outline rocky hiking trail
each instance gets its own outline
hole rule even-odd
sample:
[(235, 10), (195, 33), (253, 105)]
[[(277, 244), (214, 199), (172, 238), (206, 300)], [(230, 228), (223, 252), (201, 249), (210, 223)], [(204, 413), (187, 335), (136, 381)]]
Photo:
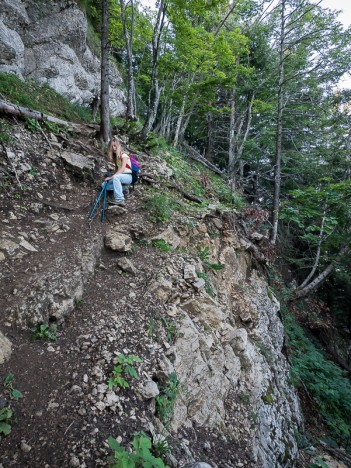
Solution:
[[(19, 126), (15, 149), (4, 149), (2, 164), (5, 176), (13, 170), (28, 190), (24, 193), (12, 178), (12, 187), (3, 191), (1, 215), (1, 245), (5, 254), (1, 264), (0, 326), (12, 344), (12, 357), (1, 367), (1, 382), (10, 371), (14, 375), (13, 385), (23, 393), (23, 399), (11, 401), (5, 387), (1, 388), (1, 406), (10, 404), (14, 414), (11, 435), (1, 440), (0, 463), (4, 466), (60, 467), (67, 466), (107, 466), (111, 452), (106, 442), (110, 434), (127, 446), (133, 433), (143, 430), (150, 433), (155, 406), (154, 396), (158, 391), (153, 379), (159, 381), (163, 377), (155, 375), (160, 357), (169, 346), (165, 336), (159, 336), (161, 345), (154, 341), (148, 334), (149, 323), (157, 317), (167, 317), (167, 306), (148, 291), (166, 257), (158, 249), (151, 247), (131, 247), (131, 241), (123, 233), (131, 234), (136, 241), (151, 233), (153, 228), (143, 215), (140, 195), (143, 187), (136, 188), (128, 199), (127, 210), (115, 207), (107, 210), (105, 223), (101, 224), (99, 208), (91, 224), (86, 220), (99, 190), (84, 171), (93, 168), (86, 164), (81, 167), (74, 161), (57, 157), (40, 135), (32, 135)], [(137, 367), (140, 378), (128, 391), (109, 391), (106, 384), (118, 353), (137, 355), (143, 362)], [(37, 323), (58, 323), (58, 340), (46, 342), (34, 340), (31, 329)], [(107, 228), (114, 221), (122, 234), (122, 253), (104, 248), (103, 241)], [(207, 444), (218, 435), (205, 432)], [(53, 137), (52, 144), (62, 151), (57, 139)], [(180, 442), (175, 440), (175, 453)]]
[[(126, 449), (130, 448), (134, 433), (144, 432), (155, 442), (166, 439), (163, 459), (171, 467), (195, 466), (196, 461), (215, 467), (250, 467), (293, 466), (297, 450), (292, 426), (300, 424), (297, 400), (287, 381), (287, 364), (281, 352), (283, 345), (283, 328), (276, 316), (280, 307), (253, 266), (252, 259), (258, 247), (243, 235), (231, 212), (218, 209), (215, 201), (204, 210), (193, 211), (188, 200), (184, 199), (186, 215), (178, 214), (167, 224), (152, 223), (144, 203), (150, 191), (146, 184), (139, 183), (127, 199), (127, 208), (111, 207), (106, 211), (106, 221), (101, 224), (99, 210), (91, 223), (86, 220), (100, 189), (99, 181), (106, 169), (101, 152), (89, 135), (78, 140), (68, 136), (32, 134), (21, 125), (15, 124), (12, 145), (2, 145), (0, 172), (1, 179), (0, 296), (0, 406), (13, 409), (11, 435), (1, 437), (0, 466), (63, 467), (110, 466), (112, 452), (107, 443), (109, 436), (116, 438)], [(141, 361), (133, 363), (140, 379), (128, 379), (130, 388), (107, 387), (120, 354), (137, 356)], [(173, 171), (157, 157), (140, 155), (142, 168), (158, 181), (163, 173), (167, 187)], [(162, 417), (155, 398), (168, 388), (172, 374), (177, 380), (176, 397), (171, 406), (172, 418)], [(33, 340), (32, 328), (40, 324), (57, 324), (57, 341)], [(211, 260), (224, 266), (221, 271), (210, 271), (196, 254), (205, 247), (211, 252)], [(13, 401), (3, 379), (13, 373), (13, 388), (21, 391), (24, 397)], [(156, 239), (165, 242), (173, 249), (164, 253), (152, 243)], [(166, 190), (159, 182), (156, 193)]]

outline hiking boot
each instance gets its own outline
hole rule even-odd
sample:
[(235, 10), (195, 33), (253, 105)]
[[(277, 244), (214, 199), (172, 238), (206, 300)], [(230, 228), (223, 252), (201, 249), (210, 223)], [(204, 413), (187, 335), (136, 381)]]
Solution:
[(109, 204), (112, 205), (121, 206), (125, 206), (125, 201), (123, 200), (112, 200), (114, 201), (109, 201)]
[(125, 187), (123, 187), (123, 194), (126, 199), (129, 195), (129, 187), (127, 186)]

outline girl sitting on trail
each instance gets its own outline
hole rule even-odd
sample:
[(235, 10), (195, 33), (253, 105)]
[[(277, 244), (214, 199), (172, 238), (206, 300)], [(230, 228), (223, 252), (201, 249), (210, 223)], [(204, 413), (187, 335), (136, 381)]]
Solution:
[(104, 181), (108, 181), (107, 190), (113, 190), (114, 194), (114, 200), (109, 203), (121, 206), (125, 206), (125, 200), (122, 185), (130, 185), (132, 182), (132, 166), (129, 155), (124, 151), (120, 142), (115, 135), (109, 143), (107, 152), (108, 160), (113, 162), (115, 165), (115, 173), (111, 176), (105, 177)]

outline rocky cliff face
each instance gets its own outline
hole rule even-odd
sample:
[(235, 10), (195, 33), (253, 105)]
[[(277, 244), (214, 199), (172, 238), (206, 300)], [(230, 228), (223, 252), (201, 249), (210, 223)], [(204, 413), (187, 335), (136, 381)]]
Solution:
[[(87, 21), (83, 13), (75, 2), (67, 0), (49, 2), (28, 0), (3, 0), (0, 4), (0, 71), (12, 72), (25, 79), (34, 79), (43, 84), (47, 83), (58, 92), (72, 101), (84, 105), (89, 105), (99, 92), (100, 86), (100, 62), (87, 45)], [(122, 115), (125, 109), (125, 97), (121, 89), (122, 80), (116, 68), (111, 66), (110, 70), (111, 90), (110, 101), (111, 113), (115, 116)]]
[[(128, 199), (128, 208), (110, 207), (103, 225), (96, 216), (90, 229), (86, 222), (89, 209), (95, 197), (91, 175), (94, 167), (105, 168), (90, 140), (79, 149), (76, 143), (49, 135), (47, 142), (40, 134), (32, 135), (19, 125), (14, 130), (14, 141), (1, 151), (2, 171), (15, 170), (26, 190), (21, 192), (14, 182), (1, 194), (0, 283), (0, 351), (1, 375), (13, 371), (16, 385), (24, 394), (23, 400), (11, 403), (16, 417), (11, 435), (3, 440), (0, 461), (5, 466), (107, 466), (108, 451), (105, 440), (112, 434), (126, 447), (133, 432), (143, 430), (157, 438), (166, 438), (171, 449), (167, 456), (170, 466), (183, 466), (200, 460), (214, 467), (294, 467), (298, 452), (293, 432), (302, 424), (296, 394), (288, 382), (289, 368), (282, 352), (283, 330), (278, 314), (279, 306), (261, 274), (252, 266), (252, 242), (245, 238), (233, 213), (211, 204), (207, 210), (189, 218), (181, 215), (166, 226), (151, 224), (143, 204), (148, 188), (141, 184)], [(125, 390), (108, 388), (107, 382), (119, 352), (137, 354), (143, 361), (138, 368), (140, 380)], [(178, 389), (171, 419), (167, 422), (161, 416), (155, 400), (174, 373), (178, 380)], [(59, 340), (43, 346), (30, 340), (29, 328), (39, 323), (59, 324)], [(161, 166), (160, 160), (140, 156), (144, 170), (150, 173)], [(199, 249), (209, 253), (209, 262), (224, 265), (222, 270), (212, 270), (198, 256)], [(162, 240), (172, 246), (174, 251), (163, 253), (151, 244)]]

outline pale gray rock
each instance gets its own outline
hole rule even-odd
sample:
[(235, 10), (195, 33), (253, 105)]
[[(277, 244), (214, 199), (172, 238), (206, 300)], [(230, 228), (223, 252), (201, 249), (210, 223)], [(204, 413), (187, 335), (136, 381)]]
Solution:
[(195, 463), (191, 463), (184, 466), (184, 468), (213, 468), (212, 465), (209, 464), (205, 462), (193, 462)]
[(201, 425), (211, 425), (222, 420), (225, 414), (224, 403), (225, 396), (229, 388), (230, 383), (224, 373), (225, 354), (221, 348), (216, 349), (206, 355), (201, 350), (205, 343), (200, 344), (200, 339), (203, 335), (197, 330), (189, 316), (185, 313), (178, 330), (178, 335), (173, 348), (174, 370), (181, 383), (188, 390), (185, 392), (181, 392), (176, 402), (174, 412), (174, 416), (171, 429), (176, 430), (189, 419)]
[(137, 270), (135, 266), (133, 264), (127, 257), (123, 257), (123, 258), (118, 259), (116, 263), (117, 267), (121, 269), (122, 271), (130, 274), (134, 276), (137, 274)]
[(195, 267), (193, 264), (186, 264), (184, 268), (184, 272), (183, 276), (185, 280), (191, 281), (195, 281), (197, 278)]
[(12, 350), (12, 345), (9, 339), (6, 337), (0, 332), (0, 364), (2, 364), (7, 360), (8, 360), (11, 354)]
[(21, 38), (17, 32), (9, 28), (0, 20), (0, 70), (4, 72), (10, 72), (17, 73), (21, 79), (24, 66), (24, 52), (25, 48)]
[(151, 240), (163, 240), (168, 243), (168, 244), (174, 248), (178, 248), (181, 243), (181, 240), (174, 230), (170, 225), (169, 227), (152, 238)]
[(29, 242), (24, 239), (20, 241), (19, 245), (27, 250), (27, 251), (32, 252), (37, 252), (38, 250), (29, 243)]
[(166, 301), (171, 298), (172, 292), (172, 282), (164, 278), (160, 278), (160, 279), (151, 283), (149, 290), (159, 299), (164, 302), (168, 302)]
[(118, 252), (128, 252), (131, 250), (132, 246), (132, 240), (130, 236), (117, 231), (110, 229), (107, 233), (105, 237), (105, 247)]
[(19, 249), (19, 245), (15, 242), (9, 239), (0, 239), (0, 249), (4, 251), (6, 253), (11, 256)]
[(193, 283), (193, 287), (197, 290), (199, 291), (205, 288), (206, 283), (204, 279), (203, 278), (199, 278)]
[[(0, 71), (16, 73), (20, 78), (32, 78), (43, 84), (47, 83), (58, 92), (73, 102), (88, 106), (99, 92), (100, 88), (100, 60), (92, 53), (87, 44), (87, 34), (88, 28), (87, 21), (81, 9), (73, 2), (33, 2), (29, 0), (5, 0), (0, 3), (0, 61)], [(110, 110), (113, 116), (122, 115), (125, 111), (126, 99), (122, 87), (122, 78), (115, 65), (110, 63)]]
[(32, 447), (27, 444), (25, 440), (22, 440), (20, 446), (22, 451), (26, 453), (29, 453), (31, 451)]
[(160, 392), (156, 382), (155, 382), (151, 380), (146, 382), (139, 388), (139, 391), (143, 398), (147, 400), (148, 399), (155, 398)]
[(71, 152), (65, 151), (61, 153), (61, 157), (65, 162), (69, 168), (71, 170), (75, 173), (81, 176), (88, 175), (92, 175), (95, 165), (94, 158)]
[(215, 325), (219, 325), (224, 319), (224, 314), (219, 305), (219, 304), (206, 293), (202, 293), (204, 294), (191, 299), (181, 304), (181, 308), (194, 315), (204, 322), (209, 323)]
[(110, 392), (107, 392), (104, 402), (106, 403), (106, 406), (111, 407), (116, 405), (119, 401), (119, 397), (112, 391), (108, 391)]

